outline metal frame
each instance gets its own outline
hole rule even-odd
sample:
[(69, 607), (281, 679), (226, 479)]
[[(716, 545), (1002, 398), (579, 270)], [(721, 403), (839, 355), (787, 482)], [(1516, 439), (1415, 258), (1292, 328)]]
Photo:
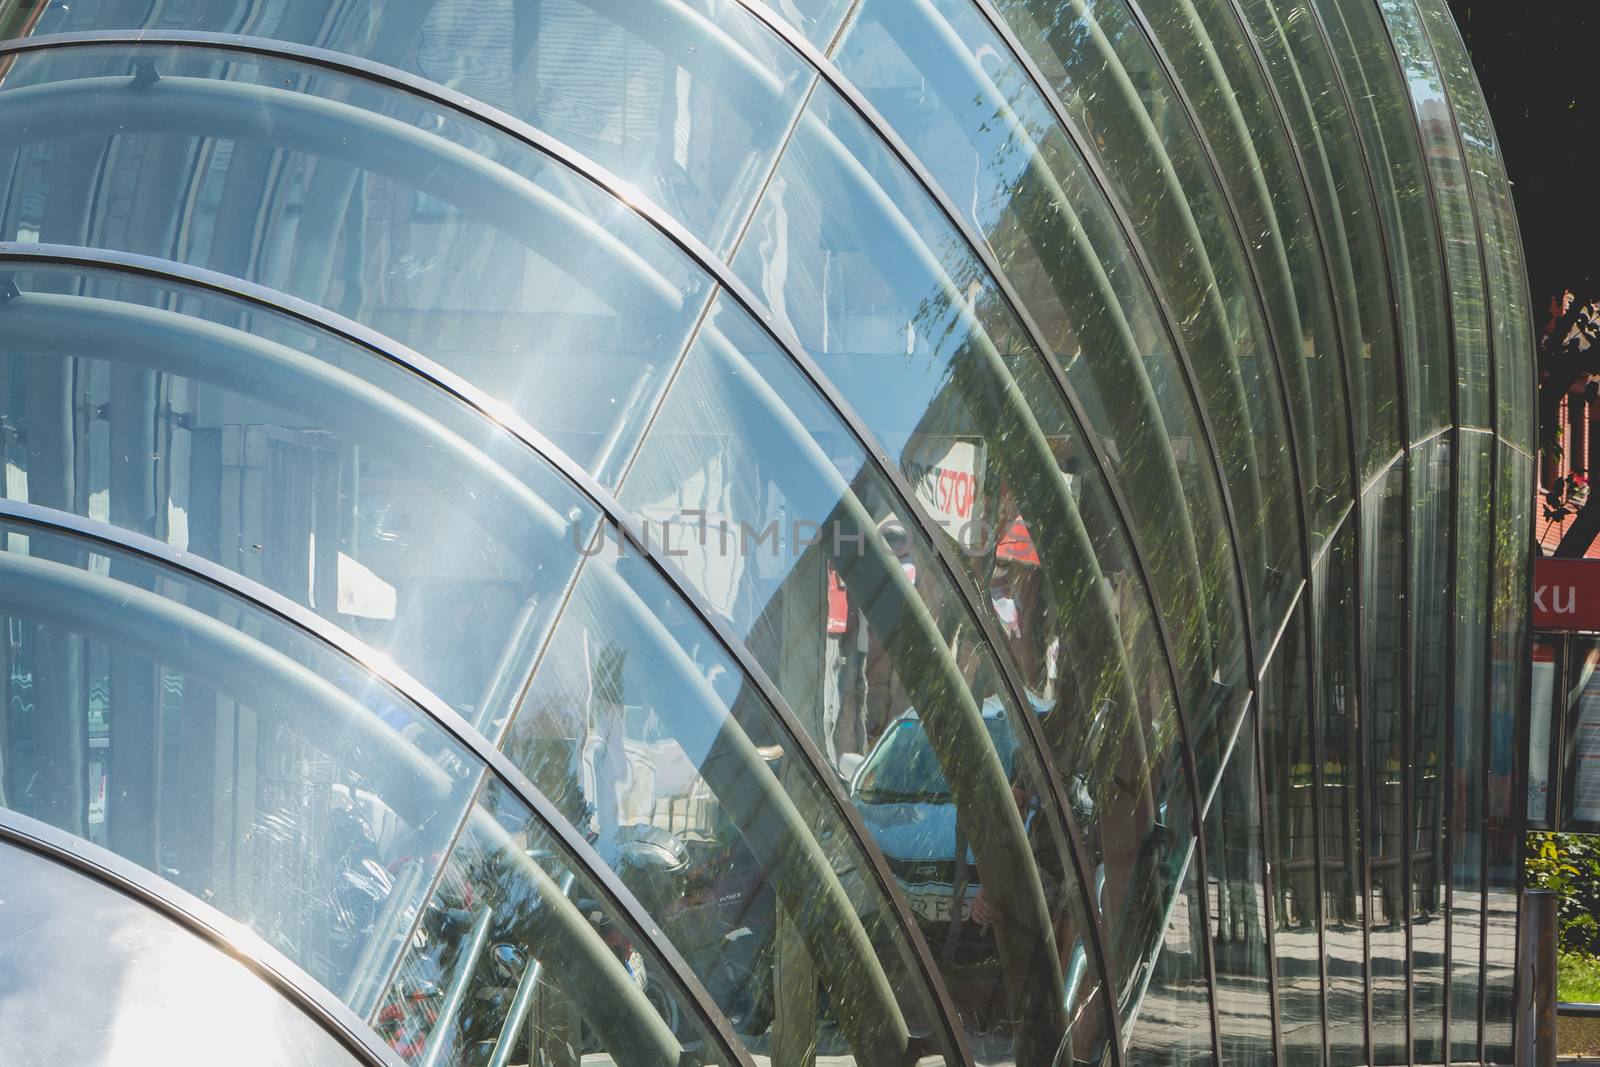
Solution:
[(291, 960), (239, 922), (145, 868), (84, 839), (13, 810), (0, 807), (0, 841), (41, 856), (133, 899), (247, 968), (325, 1030), (359, 1061), (374, 1067), (405, 1067), (404, 1063), (357, 1014)]
[[(1529, 330), (1528, 339), (1530, 343), (1527, 371), (1530, 378), (1530, 396), (1537, 402), (1539, 386), (1537, 351), (1538, 347), (1538, 327), (1533, 313), (1534, 305), (1532, 300), (1531, 281), (1526, 271), (1525, 244), (1522, 239), (1520, 216), (1513, 211), (1512, 217), (1516, 228), (1514, 236), (1517, 244), (1518, 260), (1522, 267), (1524, 304)], [(1483, 1037), (1486, 1026), (1487, 1000), (1487, 983), (1481, 979), (1486, 975), (1487, 963), (1487, 937), (1481, 939), (1480, 946), (1483, 952), (1483, 969), (1480, 975), (1480, 1059), (1487, 1046)], [(1499, 148), (1502, 143), (1494, 124), (1493, 117), (1485, 101), (1485, 116), (1495, 148), (1496, 161), (1500, 163), (1501, 180), (1505, 182), (1507, 195), (1511, 200), (1514, 209), (1514, 196)], [(1532, 427), (1533, 439), (1521, 444), (1533, 451), (1524, 453), (1516, 442), (1506, 442), (1512, 450), (1521, 454), (1533, 465), (1534, 488), (1538, 485), (1538, 456), (1539, 450), (1537, 418)], [(1492, 426), (1496, 442), (1501, 441), (1499, 422), (1500, 407), (1497, 396), (1492, 409)], [(1530, 562), (1524, 600), (1531, 604), (1535, 581), (1533, 567)], [(1533, 638), (1533, 629), (1530, 618), (1527, 630), (1527, 638), (1521, 654), (1531, 661)], [(1485, 919), (1483, 927), (1487, 927), (1487, 848), (1484, 852), (1485, 867), (1484, 892)], [(1526, 873), (1525, 865), (1518, 862), (1517, 886), (1519, 891), (1523, 887)], [(1531, 670), (1529, 676), (1530, 688), (1519, 694), (1525, 705), (1531, 706)], [(1530, 545), (1537, 545), (1533, 530), (1528, 531)], [(1521, 917), (1519, 907), (1517, 921), (1518, 925), (1517, 934), (1519, 941)], [(1496, 371), (1490, 382), (1498, 387), (1498, 379)], [(1512, 783), (1514, 790), (1520, 785), (1525, 789), (1525, 781)], [(1498, 462), (1499, 450), (1497, 446), (1493, 452)], [(1515, 1033), (1513, 1029), (1512, 1046), (1515, 1047)], [(1490, 637), (1492, 641), (1492, 620), (1490, 621)], [(1492, 717), (1492, 703), (1487, 709)], [(1498, 486), (1497, 472), (1494, 483)], [(1513, 995), (1515, 999), (1516, 989), (1514, 984)], [(1484, 769), (1487, 775), (1487, 761)], [(1492, 694), (1492, 674), (1490, 690)], [(1449, 99), (1448, 89), (1445, 97)]]
[[(897, 469), (801, 349), (776, 329), (753, 295), (703, 246), (652, 204), (632, 200), (625, 185), (594, 164), (525, 123), (462, 95), (398, 70), (321, 49), (235, 35), (182, 32), (92, 31), (39, 36), (0, 44), (0, 55), (71, 45), (191, 45), (279, 56), (340, 70), (409, 91), (470, 114), (550, 155), (617, 197), (679, 245), (759, 320), (855, 431), (923, 527), (995, 651), (1014, 699), (1021, 700), (1020, 680), (991, 619), (978, 606), (977, 592), (934, 534), (932, 526)], [(1146, 587), (1173, 680), (1178, 676), (1163, 618), (1149, 580), (1137, 534), (1127, 520), (1128, 509), (1118, 484), (1110, 478), (1103, 450), (1057, 365), (1044, 354), (1050, 351), (1005, 276), (926, 173), (865, 101), (810, 44), (759, 4), (737, 0), (807, 59), (878, 133), (949, 218), (993, 276), (1037, 346), (1081, 426), (1129, 536), (1137, 567)], [(1103, 975), (1109, 975), (1104, 920), (1088, 895), (1087, 865), (1073, 816), (1036, 722), (1025, 718), (1027, 733), (1046, 772), (1058, 821), (1064, 825), (1085, 899)], [(1179, 716), (1195, 809), (1196, 834), (1203, 861), (1203, 826), (1183, 698), (1177, 693)], [(1121, 1047), (1120, 1022), (1115, 1007), (1108, 1007), (1108, 1024), (1119, 1056)], [(222, 290), (235, 292), (231, 279)], [(1224, 502), (1232, 513), (1224, 485)]]
[[(410, 92), (467, 113), (553, 157), (622, 201), (685, 251), (761, 323), (851, 427), (898, 492), (907, 510), (918, 520), (992, 646), (1014, 700), (1025, 706), (1020, 678), (991, 617), (980, 608), (976, 590), (953, 560), (898, 470), (803, 351), (775, 327), (757, 299), (718, 258), (652, 204), (631, 197), (626, 187), (606, 171), (524, 122), (461, 94), (393, 68), (323, 49), (237, 35), (196, 32), (91, 31), (48, 35), (0, 43), (0, 55), (74, 45), (190, 45), (278, 56), (335, 69)], [(1053, 361), (1044, 356), (1049, 350), (1004, 275), (917, 162), (864, 100), (810, 44), (759, 4), (737, 0), (805, 58), (857, 110), (944, 211), (988, 269), (1034, 341), (1082, 427), (1088, 427), (1080, 406)], [(1091, 882), (1079, 830), (1037, 723), (1024, 716), (1025, 732), (1040, 761), (1053, 802), (1047, 809), (1064, 832), (1077, 871), (1102, 975), (1109, 974), (1104, 920), (1089, 893)], [(1085, 428), (1084, 434), (1126, 527), (1127, 508), (1118, 486), (1109, 476), (1100, 441)], [(1119, 1057), (1121, 1044), (1117, 1011), (1108, 1006), (1108, 1029)], [(1137, 535), (1128, 528), (1136, 561), (1148, 591), (1148, 579)]]
[[(798, 50), (872, 127), (933, 197), (991, 273), (1040, 352), (1095, 452), (1097, 463), (1115, 501), (1153, 607), (1153, 613), (1172, 677), (1193, 811), (1200, 884), (1208, 884), (1204, 817), (1192, 740), (1177, 668), (1154, 586), (1150, 583), (1139, 538), (1119, 486), (1111, 479), (1101, 443), (1095, 435), (1070, 384), (1049, 354), (1052, 350), (1002, 270), (962, 216), (876, 111), (842, 75), (789, 25), (765, 7), (750, 0), (737, 0)], [(1161, 308), (1163, 323), (1185, 372), (1185, 378), (1212, 455), (1228, 524), (1244, 618), (1244, 640), (1250, 680), (1243, 714), (1248, 714), (1248, 703), (1259, 695), (1259, 663), (1255, 649), (1255, 633), (1252, 608), (1240, 561), (1236, 518), (1227, 484), (1220, 476), (1220, 463), (1206, 408), (1198, 396), (1186, 348), (1172, 326), (1174, 319), (1164, 294), (1155, 286), (1153, 273), (1148, 270), (1149, 259), (1134, 232), (1117, 197), (1113, 196), (1096, 157), (1084, 150), (1085, 141), (1067, 114), (1061, 101), (1023, 50), (1002, 16), (995, 12), (988, 0), (973, 0), (979, 11), (1006, 43), (1017, 63), (1026, 71), (1042, 98), (1048, 101), (1062, 129), (1086, 163), (1112, 210)], [(1202, 948), (1208, 972), (1214, 1055), (1221, 1061), (1221, 1040), (1214, 992), (1216, 985), (1214, 954), (1209, 938)], [(1302, 562), (1309, 558), (1304, 507), (1303, 477), (1299, 468), (1298, 455), (1295, 451), (1296, 501), (1301, 533), (1300, 544)], [(1281, 398), (1288, 416), (1288, 402), (1281, 363), (1274, 340), (1274, 364), (1279, 377)], [(1229, 204), (1236, 237), (1242, 232), (1230, 197)], [(1275, 974), (1269, 969), (1269, 983), (1275, 1003)], [(1276, 1015), (1272, 1021), (1275, 1047), (1279, 1047)], [(1265, 301), (1256, 278), (1257, 301), (1264, 309)], [(841, 39), (849, 21), (847, 17), (834, 41)], [(1195, 126), (1209, 157), (1213, 154)], [(1267, 937), (1270, 945), (1273, 935), (1269, 925)], [(1255, 267), (1247, 254), (1253, 277)], [(1290, 451), (1296, 450), (1291, 434)], [(1177, 85), (1169, 69), (1168, 78)]]
[[(1317, 908), (1319, 928), (1323, 1060), (1331, 1063), (1331, 1035), (1329, 959), (1327, 948), (1326, 875), (1328, 856), (1324, 838), (1323, 803), (1325, 799), (1326, 746), (1323, 731), (1323, 692), (1317, 672), (1320, 666), (1318, 656), (1308, 656), (1308, 684), (1312, 689), (1312, 728), (1316, 871), (1316, 884), (1319, 897)], [(1352, 542), (1357, 564), (1357, 579), (1351, 590), (1358, 628), (1353, 657), (1355, 672), (1350, 700), (1358, 705), (1361, 700), (1360, 681), (1362, 677), (1359, 629), (1361, 594), (1359, 568), (1362, 541), (1364, 482), (1361, 471), (1354, 370), (1347, 358), (1342, 369), (1347, 398), (1347, 419), (1352, 490), (1352, 503), (1313, 560), (1313, 571), (1320, 566), (1348, 522), (1352, 533)], [(1241, 0), (1231, 0), (1232, 7), (1261, 66), (1264, 76), (1287, 127), (1287, 115), (1277, 83), (1262, 51), (1260, 43), (1244, 15)], [(1321, 618), (1314, 606), (1307, 614), (1313, 650), (1321, 647)], [(1384, 279), (1392, 323), (1395, 312), (1392, 270), (1385, 247)], [(1286, 59), (1299, 71), (1292, 41), (1279, 30)], [(1325, 238), (1318, 237), (1331, 287), (1333, 271)], [(1291, 135), (1290, 139), (1303, 175), (1310, 174), (1299, 146)], [(1363, 973), (1366, 969), (1366, 909), (1363, 903)], [(1346, 111), (1350, 116), (1353, 139), (1359, 146), (1359, 139), (1346, 95)], [(1311, 206), (1314, 220), (1320, 219), (1316, 197), (1311, 196)], [(1364, 782), (1357, 774), (1358, 805), (1364, 793)], [(1308, 98), (1306, 102), (1308, 118), (1315, 123), (1316, 116)], [(1336, 63), (1330, 54), (1329, 65), (1337, 81), (1339, 74)], [(1277, 15), (1275, 7), (1272, 12), (1275, 22)], [(1363, 750), (1357, 740), (1358, 753)], [(1369, 1042), (1367, 1059), (1371, 1059)]]
[(534, 815), (603, 892), (608, 903), (632, 923), (669, 970), (708, 1032), (721, 1043), (731, 1062), (746, 1067), (756, 1067), (726, 1018), (689, 967), (627, 887), (528, 778), (454, 710), (381, 655), (302, 606), (226, 568), (146, 536), (34, 504), (0, 498), (0, 520), (51, 531), (139, 556), (203, 581), (274, 616), (354, 662), (398, 692), (483, 763), (486, 774), (494, 774)]
[[(131, 270), (249, 299), (342, 336), (431, 381), (502, 426), (556, 468), (598, 505), (627, 539), (694, 608), (755, 683), (831, 795), (877, 875), (918, 958), (934, 1008), (944, 1023), (951, 1056), (965, 1063), (964, 1039), (947, 992), (887, 865), (819, 753), (777, 691), (745, 649), (670, 562), (661, 558), (617, 503), (587, 472), (560, 453), (547, 439), (449, 371), (392, 340), (313, 305), (242, 280), (147, 257), (96, 250), (0, 244), (0, 255), (92, 267)], [(187, 45), (275, 55), (367, 76), (460, 110), (471, 104), (469, 98), (386, 67), (371, 73), (342, 54), (286, 46), (274, 41), (198, 33), (147, 33), (96, 32), (45, 36), (0, 44), (0, 54), (55, 46), (125, 44)], [(628, 202), (622, 182), (553, 140), (508, 116), (483, 116), (471, 113), (555, 159), (627, 204), (687, 252), (763, 326), (777, 344), (792, 355), (799, 350), (771, 327), (765, 316), (752, 311), (760, 305), (710, 252), (653, 206)], [(881, 465), (886, 462), (866, 437), (862, 443)], [(902, 496), (912, 499), (908, 488), (899, 480)]]

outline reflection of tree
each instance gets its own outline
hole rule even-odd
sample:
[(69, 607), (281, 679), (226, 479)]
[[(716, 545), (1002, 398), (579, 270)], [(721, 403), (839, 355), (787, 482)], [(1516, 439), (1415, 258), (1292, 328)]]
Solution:
[[(1081, 810), (1079, 818), (1103, 832), (1089, 840), (1116, 847), (1107, 857), (1107, 908), (1118, 911), (1126, 895), (1149, 938), (1159, 936), (1159, 903), (1132, 889), (1160, 858), (1151, 778), (1160, 780), (1162, 797), (1182, 788), (1177, 770), (1170, 687), (1159, 669), (1135, 679), (1123, 654), (1128, 641), (1117, 620), (1130, 620), (1135, 633), (1150, 630), (1139, 582), (1126, 572), (1121, 525), (1053, 380), (1020, 332), (1011, 311), (992, 285), (976, 290), (975, 321), (951, 320), (947, 303), (930, 298), (920, 309), (925, 336), (930, 320), (961, 345), (949, 360), (948, 383), (917, 429), (920, 434), (982, 433), (986, 446), (985, 488), (991, 509), (1005, 501), (1009, 509), (996, 515), (1003, 526), (1013, 509), (1026, 519), (1041, 559), (1039, 615), (1028, 623), (1040, 629), (1060, 626), (1058, 684), (1044, 728), (1062, 774), (1082, 776), (1097, 811)], [(1230, 603), (1233, 574), (1225, 559), (1197, 575), (1192, 544), (1171, 539), (1188, 524), (1167, 523), (1154, 558), (1168, 586), (1192, 590), (1168, 612), (1173, 631), (1194, 650), (1179, 657), (1196, 664), (1213, 664), (1205, 609)], [(1148, 439), (1160, 427), (1158, 415), (1123, 435), (1129, 456), (1171, 456), (1169, 441)], [(963, 559), (986, 589), (993, 557)], [(1007, 355), (985, 362), (994, 336), (1002, 337)], [(1069, 471), (1082, 487), (1076, 499), (1063, 491)], [(1183, 508), (1180, 488), (1169, 487), (1179, 514)], [(1116, 606), (1104, 600), (1108, 587), (1118, 591)], [(1153, 633), (1143, 651), (1156, 658)], [(1205, 593), (1189, 583), (1210, 582)], [(1133, 685), (1151, 686), (1141, 695)], [(955, 334), (957, 322), (969, 332)]]

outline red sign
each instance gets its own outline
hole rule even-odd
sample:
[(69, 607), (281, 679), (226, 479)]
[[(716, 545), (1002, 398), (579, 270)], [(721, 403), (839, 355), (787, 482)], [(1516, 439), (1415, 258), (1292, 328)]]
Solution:
[(1600, 631), (1600, 560), (1539, 558), (1534, 561), (1533, 626), (1539, 629), (1574, 631)]
[(1029, 531), (1023, 519), (1018, 516), (998, 543), (995, 554), (996, 558), (1014, 561), (1032, 566), (1038, 566), (1040, 561)]

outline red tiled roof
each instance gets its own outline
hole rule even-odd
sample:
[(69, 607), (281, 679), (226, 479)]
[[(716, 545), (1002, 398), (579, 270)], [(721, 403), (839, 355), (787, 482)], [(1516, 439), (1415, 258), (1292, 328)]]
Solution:
[[(1554, 553), (1568, 524), (1571, 520), (1570, 516), (1557, 522), (1544, 518), (1543, 499), (1536, 501), (1536, 541), (1541, 555), (1549, 556)], [(1600, 559), (1600, 537), (1591, 545), (1583, 557), (1589, 559)]]

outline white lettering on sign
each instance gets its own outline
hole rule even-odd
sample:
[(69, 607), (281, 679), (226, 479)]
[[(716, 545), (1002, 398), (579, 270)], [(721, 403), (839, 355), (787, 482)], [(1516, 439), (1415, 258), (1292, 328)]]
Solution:
[(1535, 627), (1567, 631), (1600, 631), (1600, 560), (1539, 558), (1534, 560), (1534, 579), (1532, 591), (1533, 623)]
[(1554, 585), (1542, 584), (1535, 586), (1533, 599), (1536, 610), (1559, 615), (1564, 614), (1572, 614), (1576, 612), (1577, 590), (1575, 585)]

